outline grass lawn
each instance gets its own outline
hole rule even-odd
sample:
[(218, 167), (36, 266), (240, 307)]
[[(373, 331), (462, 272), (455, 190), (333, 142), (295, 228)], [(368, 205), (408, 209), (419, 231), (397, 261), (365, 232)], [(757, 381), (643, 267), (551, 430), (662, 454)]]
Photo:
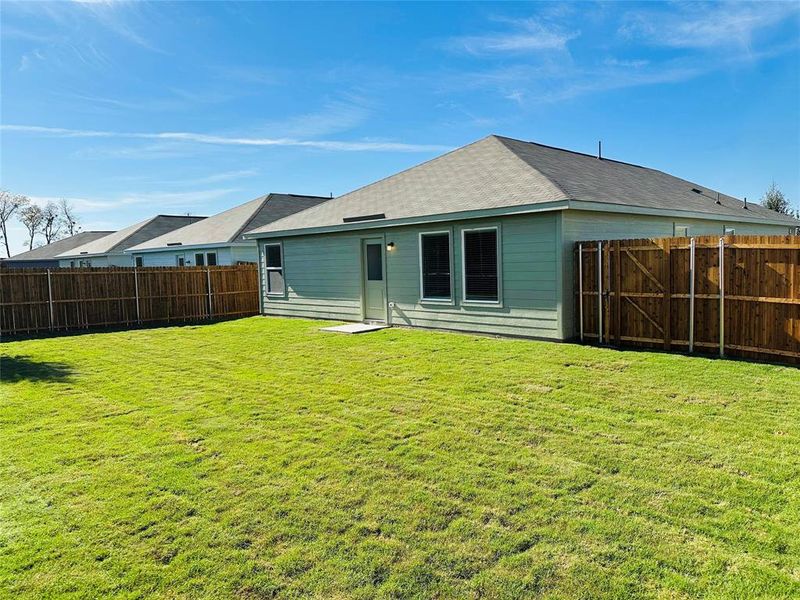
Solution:
[(794, 368), (651, 353), (622, 352), (570, 345), (398, 329), (357, 336), (320, 333), (321, 322), (255, 318), (226, 323), (2, 343), (0, 404), (0, 595), (19, 597), (278, 597), (370, 598), (377, 597), (599, 598), (608, 597), (797, 597), (800, 593), (800, 372)]

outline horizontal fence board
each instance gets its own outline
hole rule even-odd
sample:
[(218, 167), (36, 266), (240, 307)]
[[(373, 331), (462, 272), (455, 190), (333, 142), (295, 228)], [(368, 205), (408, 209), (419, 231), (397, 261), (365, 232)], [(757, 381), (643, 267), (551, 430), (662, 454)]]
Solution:
[[(800, 364), (800, 236), (743, 236), (583, 241), (575, 244), (575, 299), (578, 317), (578, 333), (583, 339), (609, 344), (679, 350), (754, 358)], [(694, 272), (691, 268), (691, 239), (694, 243)], [(722, 262), (720, 258), (720, 241), (723, 246)]]
[(173, 323), (248, 316), (259, 314), (258, 270), (256, 265), (197, 267), (79, 268), (49, 269), (0, 269), (0, 334), (9, 335), (72, 331), (103, 327), (134, 327), (144, 324)]

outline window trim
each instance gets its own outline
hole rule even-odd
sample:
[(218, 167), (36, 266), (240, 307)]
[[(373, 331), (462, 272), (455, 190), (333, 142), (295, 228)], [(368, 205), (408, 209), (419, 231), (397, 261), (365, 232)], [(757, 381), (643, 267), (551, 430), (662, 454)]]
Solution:
[(138, 268), (143, 267), (144, 267), (144, 265), (143, 256), (139, 255), (135, 256), (134, 257), (134, 266)]
[[(216, 251), (212, 251), (214, 252), (206, 252), (205, 255), (205, 266), (214, 266), (218, 266), (218, 256)], [(213, 255), (214, 257), (214, 263), (215, 264), (211, 265), (209, 261), (209, 256), (210, 256)]]
[[(285, 298), (287, 294), (287, 287), (285, 271), (283, 245), (282, 242), (270, 242), (262, 244), (264, 287), (265, 295), (274, 298)], [(274, 292), (269, 290), (269, 279), (268, 275), (269, 271), (280, 271), (283, 278), (283, 292)], [(271, 246), (277, 246), (279, 249), (281, 261), (281, 267), (269, 267), (267, 264), (267, 248)]]
[(734, 226), (727, 225), (723, 225), (723, 230), (722, 235), (725, 236), (732, 235), (736, 235), (736, 227)]
[[(455, 289), (454, 273), (455, 269), (454, 258), (453, 237), (451, 228), (442, 230), (422, 231), (418, 233), (419, 260), (419, 280), (420, 284), (419, 293), (419, 303), (430, 303), (442, 305), (454, 305), (456, 296)], [(450, 277), (450, 298), (427, 298), (424, 296), (423, 249), (423, 236), (447, 234), (448, 239)]]
[[(502, 249), (502, 243), (501, 228), (499, 224), (492, 225), (468, 228), (461, 228), (461, 275), (462, 279), (461, 284), (461, 292), (462, 304), (469, 305), (491, 307), (501, 307), (503, 306)], [(467, 299), (466, 284), (466, 275), (465, 242), (466, 234), (472, 232), (487, 231), (490, 230), (496, 230), (497, 260), (497, 300), (477, 300)]]
[[(690, 225), (685, 223), (677, 222), (673, 222), (673, 237), (691, 237), (690, 229)], [(678, 228), (685, 228), (686, 232), (686, 236), (678, 236), (677, 231)]]
[[(195, 266), (205, 266), (205, 255), (202, 251), (200, 252), (196, 252), (194, 255)], [(200, 262), (198, 262), (198, 257), (200, 258)]]

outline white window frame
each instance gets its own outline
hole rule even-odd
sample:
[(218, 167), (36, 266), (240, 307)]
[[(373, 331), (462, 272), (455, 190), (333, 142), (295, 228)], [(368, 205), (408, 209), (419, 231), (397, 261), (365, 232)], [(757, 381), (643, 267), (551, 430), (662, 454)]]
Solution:
[(176, 267), (181, 267), (186, 266), (185, 257), (184, 255), (176, 255), (175, 258), (175, 263)]
[[(283, 246), (282, 242), (271, 242), (263, 244), (262, 248), (264, 283), (265, 292), (267, 296), (274, 297), (286, 297), (287, 291), (287, 285), (285, 271)], [(283, 292), (274, 292), (269, 290), (269, 279), (268, 275), (269, 271), (280, 271), (283, 278)], [(271, 246), (276, 246), (279, 248), (281, 261), (281, 267), (269, 267), (267, 264), (267, 248)]]
[[(211, 251), (213, 252), (206, 252), (205, 255), (205, 266), (219, 266), (218, 259), (218, 255), (216, 251)], [(214, 254), (215, 258), (215, 263), (214, 265), (210, 265), (209, 260), (209, 256)]]
[[(502, 249), (502, 238), (500, 225), (491, 225), (485, 226), (461, 229), (461, 273), (462, 303), (466, 305), (471, 305), (495, 307), (503, 307)], [(496, 230), (497, 258), (497, 300), (473, 300), (467, 299), (466, 282), (466, 269), (465, 238), (467, 233), (489, 230)]]
[(723, 225), (723, 236), (730, 235), (736, 235), (734, 226)]
[(134, 259), (134, 266), (137, 267), (144, 267), (144, 265), (143, 256), (135, 256)]
[[(206, 262), (206, 258), (204, 253), (202, 252), (195, 252), (194, 255), (195, 266), (205, 266)], [(200, 257), (203, 263), (204, 264), (199, 264), (197, 260), (198, 256)]]
[[(673, 225), (673, 237), (690, 237), (690, 226), (684, 223), (674, 222)], [(677, 232), (678, 228), (685, 228), (686, 232), (686, 236), (679, 236)]]
[[(419, 233), (418, 237), (419, 255), (419, 259), (420, 303), (428, 303), (448, 305), (453, 305), (456, 296), (455, 291), (454, 270), (454, 260), (453, 237), (451, 228), (446, 230), (424, 231)], [(450, 281), (450, 294), (449, 298), (426, 298), (424, 294), (423, 251), (423, 237), (429, 235), (440, 235), (447, 234), (448, 238)]]

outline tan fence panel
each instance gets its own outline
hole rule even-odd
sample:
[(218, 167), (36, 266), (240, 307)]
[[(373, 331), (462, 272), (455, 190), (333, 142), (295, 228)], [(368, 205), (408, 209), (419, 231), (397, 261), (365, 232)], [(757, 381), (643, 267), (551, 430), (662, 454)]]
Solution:
[(694, 274), (691, 270), (692, 238), (638, 239), (581, 242), (576, 245), (575, 260), (578, 333), (583, 330), (583, 340), (611, 344), (678, 350), (719, 354), (800, 364), (800, 236), (726, 236), (722, 239), (722, 287), (720, 283), (720, 238), (711, 236), (694, 237)]
[(241, 317), (259, 314), (257, 265), (235, 266), (130, 268), (24, 269), (0, 269), (0, 331), (4, 335), (28, 335), (43, 332), (71, 331), (99, 327), (134, 327), (140, 325)]

